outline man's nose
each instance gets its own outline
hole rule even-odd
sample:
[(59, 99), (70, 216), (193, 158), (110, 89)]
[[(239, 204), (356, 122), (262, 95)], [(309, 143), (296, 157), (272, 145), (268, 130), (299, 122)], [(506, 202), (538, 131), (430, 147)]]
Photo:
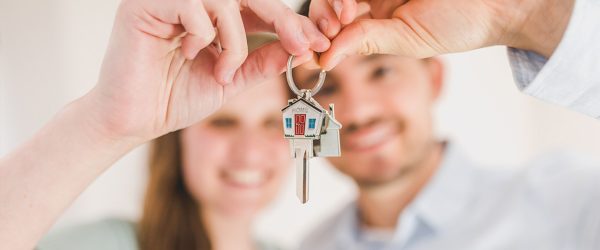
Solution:
[(355, 124), (363, 124), (370, 120), (385, 108), (379, 105), (380, 102), (375, 92), (367, 86), (363, 86), (359, 83), (347, 83), (342, 91), (341, 91), (339, 100), (336, 104), (336, 117), (341, 123), (346, 125)]

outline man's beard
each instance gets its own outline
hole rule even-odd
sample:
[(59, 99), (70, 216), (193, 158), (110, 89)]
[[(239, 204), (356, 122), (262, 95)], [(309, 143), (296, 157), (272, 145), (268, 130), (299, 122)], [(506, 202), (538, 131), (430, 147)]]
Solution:
[(438, 142), (432, 140), (431, 142), (423, 144), (420, 150), (417, 151), (412, 159), (406, 162), (398, 163), (402, 165), (398, 167), (396, 172), (389, 176), (381, 177), (372, 177), (358, 178), (352, 177), (360, 189), (372, 189), (385, 186), (391, 183), (399, 181), (406, 178), (412, 174), (416, 171), (424, 167), (425, 164), (433, 152)]

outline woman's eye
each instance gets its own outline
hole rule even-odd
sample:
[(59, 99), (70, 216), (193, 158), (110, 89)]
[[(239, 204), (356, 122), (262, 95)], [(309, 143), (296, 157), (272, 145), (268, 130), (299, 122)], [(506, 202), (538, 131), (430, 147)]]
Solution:
[(380, 66), (376, 68), (374, 72), (373, 70), (372, 77), (373, 79), (377, 79), (385, 77), (391, 70), (390, 68), (384, 66)]
[(265, 121), (265, 127), (267, 128), (280, 129), (282, 125), (282, 121), (279, 119), (269, 119)]
[(222, 128), (232, 127), (236, 125), (236, 124), (235, 120), (226, 118), (219, 118), (217, 119), (213, 119), (210, 123), (211, 125), (215, 127)]

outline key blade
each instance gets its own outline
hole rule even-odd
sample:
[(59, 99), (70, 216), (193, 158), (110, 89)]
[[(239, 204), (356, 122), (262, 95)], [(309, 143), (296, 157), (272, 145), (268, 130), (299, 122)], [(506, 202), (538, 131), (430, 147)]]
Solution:
[(295, 160), (296, 170), (296, 186), (297, 184), (296, 191), (297, 196), (303, 205), (305, 203), (308, 201), (308, 186), (309, 162), (308, 151), (300, 149), (296, 149), (296, 156)]

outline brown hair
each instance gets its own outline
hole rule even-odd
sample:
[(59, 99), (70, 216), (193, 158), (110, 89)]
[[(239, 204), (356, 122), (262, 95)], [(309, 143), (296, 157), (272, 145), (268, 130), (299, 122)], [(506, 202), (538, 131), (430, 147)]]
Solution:
[[(201, 206), (187, 189), (183, 177), (182, 154), (180, 140), (180, 132), (176, 131), (162, 136), (152, 142), (149, 160), (150, 174), (144, 202), (142, 216), (138, 224), (137, 235), (139, 245), (141, 250), (208, 250), (212, 248), (205, 226), (200, 215)], [(248, 46), (251, 51), (269, 42), (276, 40), (276, 36), (267, 34), (248, 35)]]
[(204, 250), (211, 249), (211, 245), (205, 228), (199, 214), (200, 206), (188, 191), (183, 179), (179, 132), (174, 132), (155, 139), (152, 145), (149, 164), (150, 168), (149, 180), (142, 215), (138, 225), (138, 240), (141, 250), (187, 250), (191, 249)]

